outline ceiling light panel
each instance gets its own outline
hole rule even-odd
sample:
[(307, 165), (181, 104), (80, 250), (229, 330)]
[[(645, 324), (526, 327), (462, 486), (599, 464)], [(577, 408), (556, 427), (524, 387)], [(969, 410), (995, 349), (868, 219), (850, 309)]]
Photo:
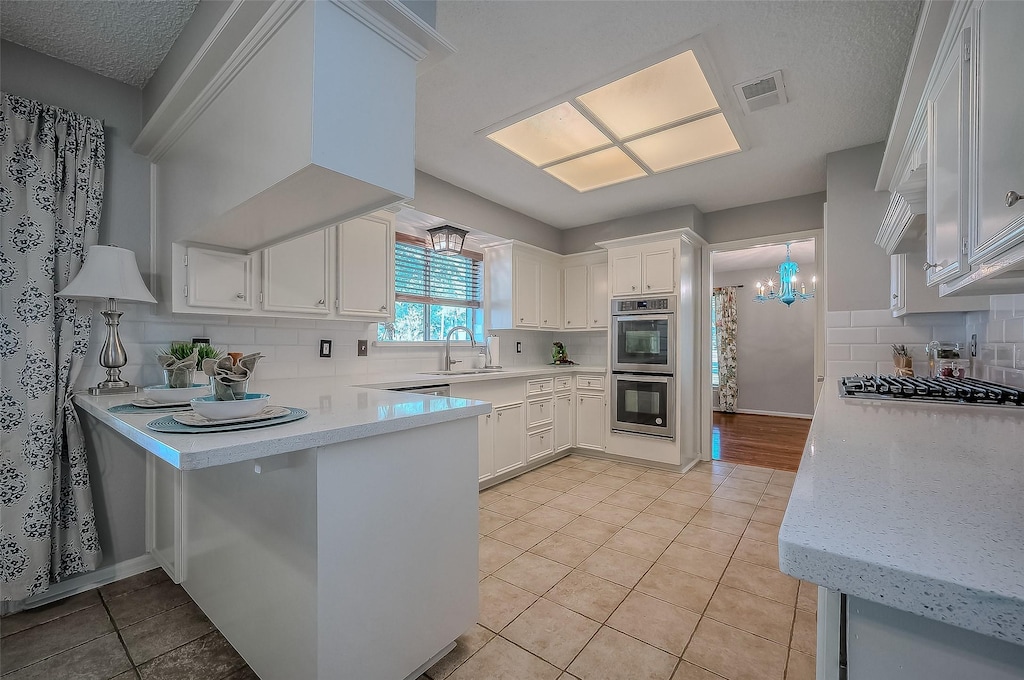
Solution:
[(720, 108), (694, 55), (690, 50), (577, 97), (577, 101), (584, 106), (621, 140), (679, 121)]
[(720, 113), (629, 142), (625, 146), (655, 172), (660, 172), (740, 151), (740, 147), (730, 127), (723, 114)]
[(583, 192), (646, 176), (646, 172), (618, 147), (612, 147), (545, 168), (545, 171), (578, 191)]
[(488, 138), (539, 167), (575, 155), (610, 145), (611, 141), (573, 106), (567, 101), (488, 135)]

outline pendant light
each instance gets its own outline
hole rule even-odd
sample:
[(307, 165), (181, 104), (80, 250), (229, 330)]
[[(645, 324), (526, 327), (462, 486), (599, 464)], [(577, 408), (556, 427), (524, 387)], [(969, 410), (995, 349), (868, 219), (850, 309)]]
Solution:
[(816, 276), (812, 277), (812, 291), (807, 293), (805, 284), (799, 284), (800, 291), (795, 290), (798, 284), (796, 275), (799, 271), (799, 266), (790, 259), (790, 243), (786, 243), (786, 259), (780, 263), (777, 271), (779, 278), (779, 290), (775, 289), (775, 282), (770, 276), (765, 282), (757, 281), (758, 294), (754, 296), (753, 300), (758, 303), (764, 303), (770, 300), (776, 300), (788, 307), (798, 300), (804, 301), (814, 298), (816, 290)]
[(461, 254), (468, 231), (449, 225), (433, 228), (427, 230), (431, 240), (434, 252), (444, 255), (457, 255)]

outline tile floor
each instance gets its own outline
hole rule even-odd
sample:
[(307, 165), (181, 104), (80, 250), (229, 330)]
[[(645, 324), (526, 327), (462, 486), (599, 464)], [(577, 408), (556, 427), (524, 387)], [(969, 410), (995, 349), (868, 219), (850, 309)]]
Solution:
[[(480, 622), (458, 640), (457, 647), (425, 674), (431, 680), (715, 680), (806, 680), (814, 678), (816, 587), (787, 577), (778, 570), (777, 535), (795, 473), (718, 462), (702, 463), (685, 475), (572, 455), (480, 493)], [(3, 680), (66, 678), (249, 680), (257, 678), (182, 589), (157, 569), (59, 602), (0, 620)]]

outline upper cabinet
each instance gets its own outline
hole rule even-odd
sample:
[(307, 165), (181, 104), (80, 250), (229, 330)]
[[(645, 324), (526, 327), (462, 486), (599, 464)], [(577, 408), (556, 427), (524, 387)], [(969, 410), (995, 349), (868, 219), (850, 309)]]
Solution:
[(394, 296), (395, 238), (394, 223), (389, 214), (375, 214), (348, 221), (338, 226), (337, 285), (336, 310), (340, 316), (386, 319), (393, 315)]
[(619, 247), (609, 247), (609, 260), (612, 297), (676, 293), (678, 274), (676, 267), (679, 246), (677, 240), (665, 240), (635, 245), (627, 245)]
[(642, 276), (642, 257), (638, 247), (615, 248), (609, 251), (610, 268), (612, 273), (612, 296), (640, 295), (643, 287)]
[(559, 262), (545, 261), (540, 264), (539, 281), (539, 315), (540, 329), (561, 329), (561, 299), (562, 295), (561, 280), (561, 268)]
[(562, 329), (567, 330), (583, 330), (606, 329), (608, 325), (609, 310), (608, 281), (608, 267), (605, 252), (598, 252), (568, 256), (564, 259), (563, 282), (563, 310)]
[(262, 307), (265, 311), (325, 315), (331, 312), (330, 297), (330, 281), (332, 228), (309, 234), (271, 247), (263, 251), (262, 288)]
[(185, 267), (187, 284), (183, 290), (183, 296), (187, 307), (249, 311), (253, 308), (252, 296), (253, 256), (189, 247), (182, 261)]
[(510, 241), (484, 248), (485, 296), (485, 323), (488, 329), (559, 329), (561, 325), (561, 256), (523, 243)]

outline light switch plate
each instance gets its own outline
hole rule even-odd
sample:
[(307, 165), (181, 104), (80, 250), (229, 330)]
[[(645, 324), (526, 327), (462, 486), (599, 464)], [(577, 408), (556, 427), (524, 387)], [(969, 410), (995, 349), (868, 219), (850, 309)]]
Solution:
[(368, 356), (368, 340), (361, 339), (357, 341), (357, 356)]
[(516, 351), (517, 355), (522, 353), (522, 342), (517, 340), (516, 345)]
[(319, 346), (319, 356), (322, 358), (330, 358), (332, 355), (332, 349), (333, 341), (329, 339), (321, 339)]

